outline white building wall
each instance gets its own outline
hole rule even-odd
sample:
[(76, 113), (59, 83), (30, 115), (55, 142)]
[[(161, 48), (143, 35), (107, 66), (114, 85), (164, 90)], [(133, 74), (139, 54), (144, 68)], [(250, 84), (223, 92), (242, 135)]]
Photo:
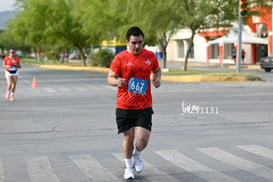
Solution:
[[(191, 36), (191, 30), (189, 29), (182, 29), (177, 32), (177, 33), (173, 35), (169, 44), (168, 43), (167, 52), (167, 60), (172, 61), (184, 61), (185, 59), (187, 50), (189, 45), (189, 41)], [(194, 62), (206, 62), (206, 50), (207, 44), (205, 38), (200, 36), (197, 33), (194, 37), (194, 45), (193, 56), (188, 59), (189, 61)]]
[(207, 47), (207, 43), (205, 38), (198, 35), (197, 34), (194, 38), (194, 59), (191, 61), (200, 62), (206, 62), (206, 55)]

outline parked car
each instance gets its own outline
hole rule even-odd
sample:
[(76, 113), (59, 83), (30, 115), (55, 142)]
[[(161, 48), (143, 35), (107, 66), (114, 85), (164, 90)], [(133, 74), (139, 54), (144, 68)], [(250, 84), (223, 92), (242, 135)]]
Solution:
[(76, 59), (80, 58), (79, 57), (76, 53), (73, 53), (69, 55), (69, 59), (71, 60)]
[(266, 72), (270, 72), (273, 68), (273, 54), (270, 55), (266, 57), (264, 57), (260, 59), (260, 64), (262, 70), (263, 68)]

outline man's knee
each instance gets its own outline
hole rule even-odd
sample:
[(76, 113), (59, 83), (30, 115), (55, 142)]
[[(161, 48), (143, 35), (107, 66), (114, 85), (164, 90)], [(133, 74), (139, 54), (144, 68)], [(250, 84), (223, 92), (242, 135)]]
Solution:
[(134, 130), (134, 129), (135, 128), (130, 128), (130, 129), (124, 132), (123, 133), (125, 141), (126, 140), (131, 140), (129, 141), (134, 140), (135, 135)]
[(141, 151), (142, 150), (146, 147), (149, 141), (150, 135), (151, 132), (147, 129), (141, 127), (137, 127), (136, 135), (137, 139), (136, 148)]

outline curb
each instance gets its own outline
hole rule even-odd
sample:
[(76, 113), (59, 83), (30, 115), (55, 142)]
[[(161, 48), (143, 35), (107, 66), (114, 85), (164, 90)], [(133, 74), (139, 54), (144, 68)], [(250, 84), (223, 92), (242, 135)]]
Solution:
[(91, 71), (100, 72), (107, 73), (109, 72), (109, 68), (97, 67), (74, 67), (62, 65), (40, 65), (40, 68), (48, 69), (63, 70), (75, 70), (82, 71), (80, 70), (87, 71)]
[[(234, 82), (257, 81), (261, 81), (261, 78), (259, 77), (249, 79), (249, 78), (242, 76), (238, 77), (222, 76), (208, 76), (198, 75), (174, 76), (168, 76), (162, 75), (161, 80), (165, 81), (174, 82), (220, 82), (227, 81)], [(74, 67), (63, 65), (40, 65), (40, 68), (48, 69), (61, 70), (75, 70), (82, 71), (80, 70), (87, 71), (92, 71), (104, 73), (108, 73), (109, 72), (109, 68), (95, 67)]]
[[(241, 68), (246, 69), (261, 69), (260, 65), (241, 65)], [(232, 65), (227, 67), (230, 69), (234, 69), (238, 68), (234, 65)]]
[[(237, 68), (236, 64), (229, 64), (213, 63), (196, 62), (188, 62), (187, 66), (198, 66), (205, 67), (222, 68), (235, 69)], [(260, 66), (260, 64), (241, 64), (241, 68), (244, 69), (261, 69)], [(180, 67), (184, 66), (184, 62), (176, 61), (167, 61), (166, 65), (180, 65)], [(159, 61), (160, 65), (163, 65), (163, 61)]]
[(239, 77), (220, 76), (204, 76), (200, 75), (182, 76), (166, 76), (162, 75), (162, 80), (166, 81), (175, 82), (221, 82), (226, 81), (233, 82), (254, 81), (252, 80), (258, 81), (262, 80), (260, 78), (256, 78), (252, 79), (251, 80), (246, 77), (241, 76)]

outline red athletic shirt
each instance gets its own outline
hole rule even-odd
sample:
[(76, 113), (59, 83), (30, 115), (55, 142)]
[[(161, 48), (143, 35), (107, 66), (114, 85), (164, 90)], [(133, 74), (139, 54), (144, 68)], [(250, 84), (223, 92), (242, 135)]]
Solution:
[[(150, 79), (151, 72), (159, 67), (158, 61), (154, 53), (143, 48), (141, 53), (137, 55), (131, 54), (127, 50), (123, 51), (117, 55), (115, 57), (111, 65), (110, 69), (117, 74), (122, 78), (126, 79), (127, 85), (118, 88), (117, 99), (117, 105), (116, 103), (117, 108), (135, 110), (147, 108), (152, 106), (151, 86)], [(137, 79), (141, 79), (146, 81), (147, 85), (147, 89), (146, 93), (142, 94), (137, 93), (130, 90), (128, 90), (128, 85), (132, 86), (132, 88), (139, 88), (142, 86), (141, 83), (134, 82), (133, 84), (129, 84), (129, 79), (133, 78), (133, 77)]]
[[(18, 65), (20, 62), (19, 58), (15, 56), (13, 59), (8, 56), (7, 55), (4, 59), (4, 61), (5, 65), (14, 66), (16, 66), (15, 63), (12, 62), (12, 60), (15, 60), (17, 63)], [(10, 71), (8, 70), (10, 69), (6, 68), (7, 71)]]

